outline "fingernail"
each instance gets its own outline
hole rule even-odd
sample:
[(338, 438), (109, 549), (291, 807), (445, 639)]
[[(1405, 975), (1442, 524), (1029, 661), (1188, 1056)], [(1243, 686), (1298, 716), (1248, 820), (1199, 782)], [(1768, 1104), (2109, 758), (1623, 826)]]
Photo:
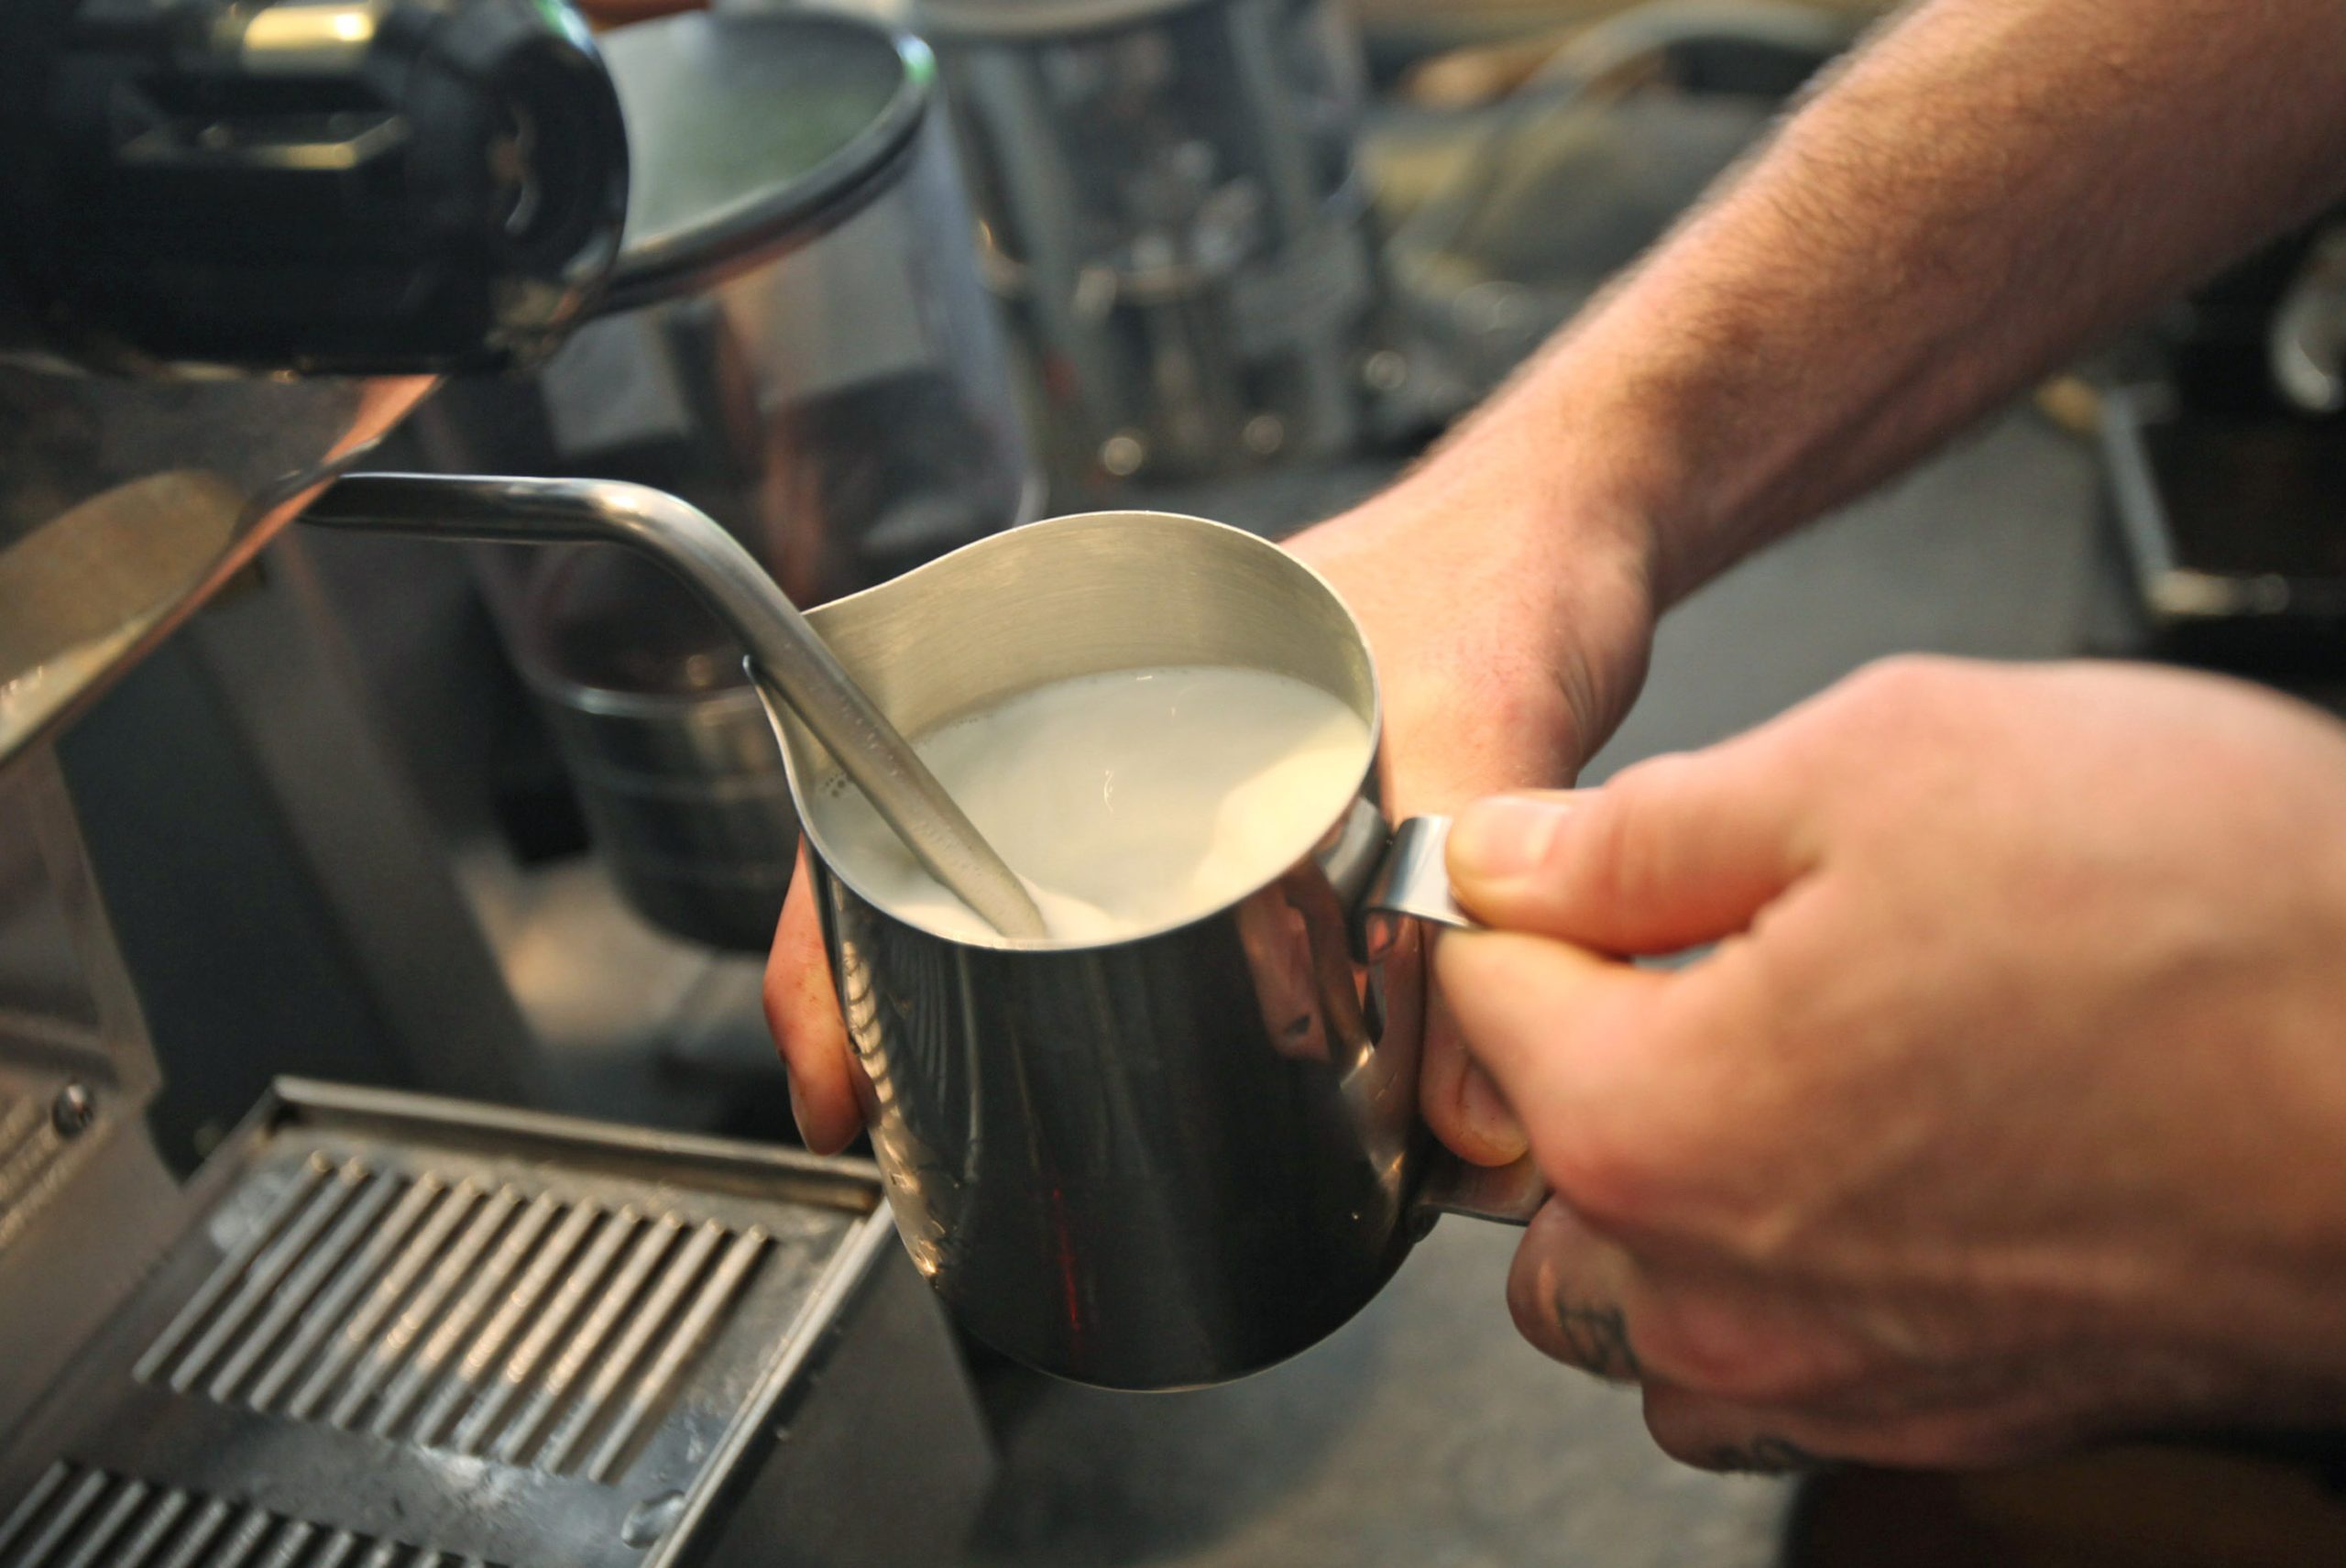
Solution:
[(1521, 1157), (1528, 1148), (1528, 1139), (1493, 1080), (1478, 1064), (1468, 1064), (1461, 1085), (1461, 1110), (1464, 1120), (1475, 1137), (1486, 1146), (1501, 1164)]
[(1502, 881), (1523, 874), (1540, 866), (1569, 807), (1559, 800), (1505, 795), (1479, 801), (1465, 808), (1456, 818), (1448, 840), (1448, 863), (1455, 880)]
[(803, 1144), (812, 1150), (813, 1146), (812, 1140), (807, 1136), (806, 1118), (801, 1099), (799, 1089), (795, 1077), (786, 1077), (790, 1110)]

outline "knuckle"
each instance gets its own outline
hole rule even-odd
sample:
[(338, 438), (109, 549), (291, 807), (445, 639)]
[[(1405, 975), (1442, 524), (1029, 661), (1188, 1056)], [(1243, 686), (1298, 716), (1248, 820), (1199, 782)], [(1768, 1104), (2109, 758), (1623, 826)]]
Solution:
[(1591, 1090), (1566, 1111), (1529, 1124), (1533, 1153), (1551, 1190), (1594, 1228), (1657, 1234), (1700, 1217), (1690, 1205), (1705, 1201), (1716, 1188), (1740, 1193), (1748, 1180), (1720, 1169), (1721, 1151), (1733, 1147), (1733, 1127), (1718, 1125), (1718, 1116), (1731, 1106), (1697, 1080), (1666, 1037), (1646, 1035), (1593, 1047), (1607, 1062), (1591, 1074)]
[(1507, 1276), (1507, 1302), (1516, 1327), (1528, 1342), (1551, 1358), (1613, 1381), (1632, 1381), (1640, 1376), (1639, 1359), (1632, 1343), (1628, 1302), (1637, 1287), (1628, 1259), (1594, 1239), (1567, 1207), (1551, 1203), (1532, 1222)]
[(1507, 1296), (1510, 1315), (1518, 1332), (1528, 1343), (1552, 1360), (1610, 1381), (1629, 1381), (1639, 1376), (1639, 1362), (1628, 1338), (1624, 1314), (1619, 1308), (1603, 1303), (1580, 1303), (1568, 1299), (1549, 1281), (1520, 1274), (1510, 1279)]
[(1701, 1295), (1660, 1299), (1642, 1314), (1637, 1327), (1640, 1356), (1656, 1376), (1694, 1393), (1742, 1404), (1798, 1405), (1821, 1398), (1843, 1382), (1841, 1357), (1810, 1332), (1802, 1332), (1737, 1304)]
[(1966, 662), (1939, 655), (1901, 652), (1869, 663), (1850, 677), (1847, 689), (1853, 697), (1894, 709), (1944, 695), (1962, 683), (1971, 667)]
[(1574, 1117), (1570, 1124), (1534, 1144), (1538, 1163), (1551, 1190), (1582, 1220), (1595, 1228), (1632, 1228), (1650, 1215), (1658, 1193), (1648, 1154), (1620, 1117), (1592, 1113)]
[(1869, 664), (1848, 678), (1814, 710), (1821, 729), (1811, 729), (1812, 738), (1834, 734), (1836, 726), (1853, 726), (1869, 737), (1940, 735), (1965, 723), (1978, 707), (1977, 685), (1982, 677), (1980, 668), (1970, 662), (1936, 655), (1900, 654)]

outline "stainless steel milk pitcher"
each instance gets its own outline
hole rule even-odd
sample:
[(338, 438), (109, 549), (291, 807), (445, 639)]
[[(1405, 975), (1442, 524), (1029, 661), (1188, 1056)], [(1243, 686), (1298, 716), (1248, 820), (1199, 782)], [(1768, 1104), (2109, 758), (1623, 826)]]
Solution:
[(839, 660), (901, 729), (915, 735), (1038, 685), (1147, 665), (1237, 665), (1301, 679), (1345, 701), (1367, 724), (1353, 800), (1334, 806), (1318, 849), (1237, 901), (1178, 928), (1098, 945), (947, 938), (898, 918), (861, 892), (826, 839), (837, 773), (816, 740), (790, 715), (778, 715), (795, 797), (814, 853), (815, 892), (891, 1203), (914, 1261), (970, 1332), (1021, 1362), (1082, 1383), (1140, 1390), (1213, 1383), (1259, 1369), (1309, 1346), (1349, 1320), (1389, 1277), (1437, 1208), (1524, 1220), (1540, 1198), (1529, 1172), (1466, 1173), (1434, 1147), (1417, 1113), (1424, 976), (1422, 925), (1368, 906), (1435, 915), (1447, 907), (1436, 821), (1406, 824), (1399, 854), (1374, 801), (1380, 696), (1365, 637), (1334, 591), (1301, 562), (1257, 536), (1193, 518), (1116, 511), (1053, 520), (990, 538), (808, 617)]

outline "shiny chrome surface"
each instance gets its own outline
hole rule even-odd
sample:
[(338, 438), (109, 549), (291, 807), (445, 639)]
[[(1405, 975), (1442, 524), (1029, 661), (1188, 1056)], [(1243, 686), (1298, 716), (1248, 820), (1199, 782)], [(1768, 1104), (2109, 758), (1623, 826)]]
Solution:
[(579, 546), (542, 552), (527, 569), (528, 587), (506, 620), (506, 641), (554, 733), (589, 827), (597, 855), (635, 910), (666, 931), (697, 943), (763, 955), (771, 945), (797, 852), (798, 826), (770, 719), (741, 666), (738, 642), (671, 574), (651, 560), (627, 553)]
[(825, 817), (835, 773), (812, 734), (786, 719), (784, 751), (816, 861), (821, 914), (892, 1205), (913, 1259), (970, 1332), (1026, 1364), (1080, 1381), (1127, 1388), (1168, 1388), (1240, 1376), (1302, 1350), (1349, 1319), (1392, 1274), (1421, 1228), (1420, 1190), (1433, 1163), (1415, 1097), (1423, 1003), (1422, 927), (1409, 920), (1376, 922), (1365, 968), (1354, 965), (1362, 892), (1385, 836), (1368, 807), (1379, 696), (1366, 643), (1344, 605), (1308, 567), (1260, 538), (1195, 519), (1129, 511), (1062, 519), (1011, 532), (809, 616), (841, 661), (898, 724), (914, 732), (1047, 680), (1148, 664), (1239, 663), (1301, 678), (1345, 700), (1368, 724), (1355, 801), (1335, 807), (1321, 847), (1235, 905), (1175, 929), (1098, 948), (949, 941), (896, 918), (861, 894), (827, 852)]
[(1039, 936), (1044, 925), (1024, 886), (983, 840), (897, 729), (847, 673), (806, 620), (742, 545), (704, 513), (674, 497), (636, 485), (610, 481), (499, 478), (387, 474), (353, 477), (335, 485), (305, 515), (320, 525), (462, 538), (617, 543), (652, 554), (683, 578), (748, 649), (752, 679), (766, 700), (799, 715), (925, 867), (1002, 931)]
[(915, 1305), (928, 1306), (893, 1256), (873, 1174), (863, 1163), (369, 1091), (288, 1083), (204, 1168), (178, 1234), (125, 1307), (102, 1323), (35, 1415), (0, 1433), (0, 1563), (66, 1563), (503, 1564), (510, 1568), (655, 1568), (772, 1562), (771, 1515), (832, 1449), (856, 1450), (861, 1414), (819, 1404), (868, 1347), (902, 1367), (898, 1410), (872, 1416), (942, 1520), (863, 1521), (868, 1536), (914, 1552), (948, 1550), (982, 1479), (985, 1452), (965, 1387), (928, 1380), (946, 1339), (937, 1316), (890, 1322), (895, 1271)]
[(0, 764), (50, 733), (118, 673), (135, 662), (247, 563), (317, 488), (365, 452), (432, 389), (431, 379), (146, 381), (87, 376), (0, 362)]
[(980, 0), (915, 0), (915, 21), (937, 48), (970, 176), (988, 281), (1010, 307), (1047, 415), (1056, 479), (1081, 493), (1105, 493), (1129, 478), (1211, 475), (1300, 455), (1328, 455), (1353, 445), (1364, 422), (1361, 372), (1377, 288), (1353, 144), (1364, 100), (1365, 68), (1346, 8), (1320, 0), (1094, 0), (1043, 4)]
[(609, 702), (569, 702), (535, 682), (575, 782), (597, 850), (632, 907), (662, 928), (689, 940), (743, 953), (768, 949), (797, 852), (797, 824), (766, 708), (749, 686), (695, 697), (650, 697), (624, 711)]
[[(803, 608), (867, 587), (1041, 511), (1007, 356), (977, 270), (968, 204), (926, 48), (859, 19), (816, 10), (726, 7), (621, 27), (601, 40), (628, 119), (634, 170), (625, 256), (604, 311), (527, 381), (460, 381), (433, 408), (434, 468), (628, 479), (679, 495), (726, 526)], [(679, 639), (653, 659), (648, 641), (624, 669), (536, 658), (579, 605), (544, 588), (560, 565), (543, 562), (503, 617), (509, 640), (551, 718), (600, 854), (638, 911), (677, 936), (736, 950), (766, 949), (795, 862), (797, 833), (778, 751), (758, 697), (734, 666), (714, 680), (696, 674), (708, 644)], [(656, 760), (618, 761), (665, 729), (670, 741)]]
[(1396, 827), (1389, 846), (1374, 876), (1366, 896), (1367, 908), (1376, 913), (1412, 916), (1452, 928), (1474, 929), (1477, 924), (1456, 905), (1446, 870), (1446, 847), (1451, 823), (1447, 817), (1428, 815), (1409, 819)]
[(2268, 332), (2268, 356), (2275, 385), (2291, 403), (2307, 414), (2333, 414), (2346, 408), (2346, 225), (2335, 225), (2322, 232), (2276, 307)]

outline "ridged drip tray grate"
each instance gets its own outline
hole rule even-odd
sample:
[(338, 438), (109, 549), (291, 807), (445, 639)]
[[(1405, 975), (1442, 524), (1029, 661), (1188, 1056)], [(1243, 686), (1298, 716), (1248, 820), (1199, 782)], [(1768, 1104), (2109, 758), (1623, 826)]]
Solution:
[(0, 1526), (0, 1561), (15, 1568), (502, 1568), (497, 1565), (281, 1517), (266, 1510), (60, 1463)]
[(264, 1217), (139, 1361), (136, 1376), (177, 1392), (429, 1448), (607, 1481), (666, 1409), (699, 1355), (740, 1306), (772, 1241), (764, 1225), (696, 1218), (686, 1204), (632, 1198), (611, 1206), (560, 1190), (422, 1170), (410, 1173), (320, 1151), (303, 1161)]
[(494, 1563), (502, 1568), (623, 1568), (650, 1559), (762, 1433), (762, 1413), (887, 1237), (873, 1183), (807, 1157), (357, 1091), (296, 1090), (205, 1170), (209, 1199), (133, 1301), (82, 1355), (0, 1473), (0, 1567), (136, 1563), (266, 1567)]

